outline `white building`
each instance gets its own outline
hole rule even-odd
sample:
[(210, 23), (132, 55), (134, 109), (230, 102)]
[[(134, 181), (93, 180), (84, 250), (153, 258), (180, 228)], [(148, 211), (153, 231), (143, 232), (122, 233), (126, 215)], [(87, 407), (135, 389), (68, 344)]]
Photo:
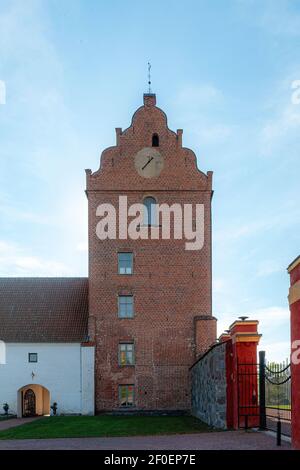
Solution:
[(50, 407), (56, 401), (58, 414), (94, 414), (94, 345), (88, 341), (88, 278), (0, 278), (0, 338), (5, 344), (5, 363), (0, 365), (0, 413), (4, 403), (8, 403), (10, 412), (20, 416), (45, 415), (50, 414)]

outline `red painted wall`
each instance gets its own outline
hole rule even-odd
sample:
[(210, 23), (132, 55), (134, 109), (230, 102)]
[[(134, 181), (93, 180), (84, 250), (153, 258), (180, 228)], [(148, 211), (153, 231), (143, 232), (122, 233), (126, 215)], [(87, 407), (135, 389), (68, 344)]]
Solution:
[[(292, 353), (296, 351), (293, 348), (293, 343), (300, 340), (300, 299), (297, 300), (297, 296), (290, 299), (291, 327), (291, 373), (292, 377), (291, 381), (292, 389), (292, 446), (296, 449), (300, 449), (300, 364), (296, 363), (295, 359), (300, 359), (300, 353), (294, 359)], [(292, 263), (292, 269), (288, 269), (290, 276), (290, 281), (292, 287), (295, 283), (300, 280), (300, 258), (298, 263)]]
[[(293, 447), (300, 450), (300, 364), (293, 363), (293, 360), (291, 364), (292, 384), (292, 439)], [(300, 300), (290, 305), (291, 317), (291, 339), (292, 345), (294, 341), (295, 341), (300, 339)], [(297, 356), (300, 358), (300, 355)]]
[[(252, 405), (258, 405), (258, 387), (256, 371), (257, 367), (257, 347), (260, 335), (258, 335), (257, 330), (258, 321), (236, 321), (230, 328), (230, 339), (227, 344), (226, 353), (227, 399), (227, 427), (237, 429), (245, 426), (245, 417), (238, 414), (248, 415), (248, 426), (259, 426), (259, 415), (258, 410)], [(251, 408), (240, 408), (251, 404)]]

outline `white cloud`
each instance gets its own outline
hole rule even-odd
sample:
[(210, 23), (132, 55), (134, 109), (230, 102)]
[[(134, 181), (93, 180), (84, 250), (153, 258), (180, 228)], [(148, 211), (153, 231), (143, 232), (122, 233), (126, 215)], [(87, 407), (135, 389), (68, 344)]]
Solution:
[(223, 99), (223, 95), (220, 89), (211, 84), (198, 84), (196, 85), (188, 85), (180, 90), (177, 96), (176, 101), (179, 106), (186, 106), (193, 109), (198, 108), (205, 105), (218, 102)]
[(260, 321), (261, 325), (267, 328), (276, 324), (281, 324), (289, 322), (290, 316), (290, 312), (288, 307), (284, 308), (285, 307), (278, 307), (274, 306), (257, 310), (252, 314)]
[(229, 126), (222, 124), (217, 124), (201, 123), (197, 129), (194, 129), (194, 131), (197, 135), (202, 143), (213, 143), (217, 141), (219, 142), (224, 140), (228, 138), (232, 134), (232, 130)]
[[(293, 7), (289, 8), (294, 3), (286, 0), (276, 0), (276, 2), (273, 0), (268, 0), (265, 2), (263, 2), (263, 8), (262, 13), (259, 19), (259, 24), (264, 28), (270, 33), (274, 35), (285, 35), (300, 36), (300, 16), (298, 12)], [(261, 5), (261, 2), (258, 3)]]
[[(50, 43), (46, 37), (46, 30), (44, 27), (45, 23), (44, 6), (43, 2), (36, 0), (28, 0), (25, 2), (22, 0), (13, 0), (7, 3), (8, 8), (2, 10), (0, 16), (0, 48), (4, 58), (14, 57), (17, 49), (18, 54), (22, 55), (30, 50), (32, 55), (26, 57), (27, 62), (43, 58), (46, 65), (47, 57), (52, 62), (55, 57), (54, 50)], [(21, 62), (20, 66), (24, 66)]]
[(24, 249), (13, 243), (0, 240), (0, 276), (67, 276), (71, 274), (70, 269), (63, 263), (39, 257), (28, 255)]
[(203, 83), (197, 84), (189, 84), (182, 88), (177, 94), (173, 102), (176, 108), (176, 114), (183, 127), (188, 130), (189, 134), (198, 142), (209, 144), (213, 144), (221, 142), (227, 139), (232, 133), (232, 129), (229, 125), (219, 122), (219, 109), (224, 103), (224, 96), (222, 91), (213, 84)]
[(216, 230), (213, 237), (215, 243), (226, 242), (231, 240), (233, 242), (243, 238), (256, 236), (257, 234), (266, 232), (275, 229), (278, 231), (285, 229), (283, 228), (291, 227), (298, 223), (300, 216), (300, 208), (296, 201), (289, 201), (280, 207), (275, 207), (276, 211), (275, 212), (273, 207), (270, 208), (272, 212), (263, 214), (259, 217), (258, 213), (255, 220), (250, 220), (247, 211), (245, 214), (245, 218), (243, 219), (233, 221), (230, 225), (226, 226), (224, 225), (222, 229)]
[(6, 220), (23, 221), (27, 221), (32, 223), (43, 224), (47, 224), (51, 223), (49, 215), (35, 213), (30, 211), (25, 208), (21, 209), (9, 204), (2, 203), (0, 206), (0, 212), (5, 219)]
[(223, 329), (228, 329), (229, 325), (234, 321), (240, 316), (247, 316), (251, 319), (258, 320), (260, 323), (260, 328), (267, 330), (270, 328), (276, 328), (283, 324), (289, 323), (290, 316), (289, 307), (284, 308), (284, 307), (273, 306), (265, 308), (253, 310), (249, 312), (227, 313), (221, 316), (218, 323), (219, 332), (222, 333)]
[(236, 0), (236, 3), (239, 9), (248, 25), (249, 21), (250, 21), (270, 34), (274, 36), (300, 36), (300, 17), (297, 2), (293, 2), (288, 0), (264, 0), (263, 2), (260, 0)]
[(228, 288), (226, 280), (222, 278), (213, 278), (212, 283), (212, 288), (213, 294), (222, 294), (226, 292)]
[(77, 251), (86, 252), (88, 252), (88, 242), (86, 241), (82, 242), (79, 242), (76, 247)]
[(290, 312), (288, 307), (271, 306), (271, 307), (264, 308), (243, 312), (228, 313), (219, 316), (218, 325), (218, 336), (231, 325), (240, 316), (245, 316), (249, 317), (249, 320), (259, 320), (258, 331), (262, 336), (259, 347), (260, 350), (266, 350), (266, 353), (268, 360), (276, 360), (281, 361), (289, 356), (290, 346), (289, 338), (290, 324)]
[(284, 341), (272, 342), (266, 341), (263, 336), (259, 345), (258, 350), (266, 351), (266, 358), (267, 362), (284, 362), (287, 358), (289, 363), (290, 357), (290, 350), (291, 346), (290, 341)]
[(277, 261), (273, 260), (264, 260), (266, 261), (261, 261), (258, 266), (257, 272), (257, 276), (259, 277), (263, 277), (268, 276), (275, 273), (284, 271), (283, 270), (283, 265)]
[(270, 156), (280, 146), (284, 146), (287, 139), (298, 138), (300, 129), (300, 106), (290, 103), (284, 105), (282, 109), (278, 112), (274, 118), (267, 121), (263, 126), (261, 133), (261, 143), (260, 145), (261, 153), (266, 156)]

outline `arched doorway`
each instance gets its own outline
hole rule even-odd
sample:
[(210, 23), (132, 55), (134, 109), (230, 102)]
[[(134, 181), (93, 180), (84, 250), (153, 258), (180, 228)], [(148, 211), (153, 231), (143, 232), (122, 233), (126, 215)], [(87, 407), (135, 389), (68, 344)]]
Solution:
[(50, 393), (48, 389), (43, 386), (39, 384), (29, 384), (22, 387), (18, 390), (18, 408), (17, 413), (18, 417), (24, 417), (37, 416), (50, 415)]
[(26, 417), (35, 416), (36, 414), (36, 397), (34, 391), (30, 388), (25, 391), (25, 392), (23, 396), (23, 416)]

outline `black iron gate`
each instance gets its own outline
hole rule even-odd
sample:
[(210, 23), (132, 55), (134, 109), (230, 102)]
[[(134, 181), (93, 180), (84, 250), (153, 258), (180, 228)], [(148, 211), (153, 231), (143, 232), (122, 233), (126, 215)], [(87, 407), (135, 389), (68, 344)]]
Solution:
[(281, 429), (283, 434), (290, 435), (291, 427), (291, 369), (290, 364), (284, 363), (279, 364), (277, 363), (271, 363), (265, 366), (265, 393), (266, 397), (265, 401), (266, 409), (266, 420), (267, 428), (270, 429), (275, 430), (278, 422), (280, 422)]
[(258, 427), (264, 429), (276, 430), (285, 434), (290, 435), (291, 421), (291, 371), (290, 364), (284, 363), (281, 364), (273, 363), (266, 364), (264, 351), (259, 351), (259, 363), (241, 363), (237, 364), (238, 374), (238, 421), (239, 427), (244, 428)]
[(255, 363), (239, 363), (238, 366), (238, 424), (240, 428), (257, 427), (258, 425), (260, 415), (259, 404), (259, 364)]
[(27, 389), (25, 393), (24, 392), (23, 403), (23, 416), (26, 417), (31, 417), (36, 415), (36, 397), (34, 391), (31, 389)]

